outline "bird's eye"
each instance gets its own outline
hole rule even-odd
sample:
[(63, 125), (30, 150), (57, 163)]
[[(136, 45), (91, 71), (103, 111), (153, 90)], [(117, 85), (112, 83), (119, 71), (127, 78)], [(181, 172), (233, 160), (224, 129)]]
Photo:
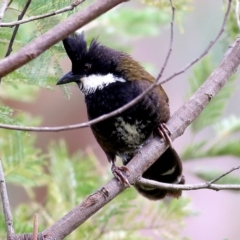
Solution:
[(91, 64), (87, 63), (84, 65), (84, 70), (87, 71), (89, 71), (91, 67)]

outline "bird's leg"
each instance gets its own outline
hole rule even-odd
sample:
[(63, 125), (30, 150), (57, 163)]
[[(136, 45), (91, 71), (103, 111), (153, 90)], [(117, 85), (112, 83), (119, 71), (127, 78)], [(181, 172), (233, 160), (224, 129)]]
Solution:
[(161, 123), (158, 127), (158, 131), (161, 137), (168, 143), (171, 148), (173, 148), (172, 143), (172, 141), (170, 137), (171, 133), (171, 132), (165, 123)]
[(128, 187), (132, 187), (131, 186), (126, 176), (124, 175), (129, 174), (129, 171), (127, 167), (123, 166), (119, 167), (115, 165), (115, 159), (110, 159), (111, 166), (111, 170), (114, 176), (115, 177), (116, 177), (118, 181), (124, 184)]

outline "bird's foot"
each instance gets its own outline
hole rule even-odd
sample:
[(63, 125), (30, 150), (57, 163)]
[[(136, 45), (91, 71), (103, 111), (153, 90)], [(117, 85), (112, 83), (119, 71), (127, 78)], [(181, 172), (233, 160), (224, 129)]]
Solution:
[(131, 186), (126, 176), (128, 176), (130, 173), (129, 169), (127, 167), (123, 166), (120, 167), (116, 166), (114, 162), (112, 162), (111, 170), (114, 176), (115, 177), (116, 177), (119, 182), (124, 184), (125, 186), (130, 187), (131, 187)]
[(185, 184), (185, 177), (182, 175), (178, 177), (176, 184)]
[(168, 143), (171, 148), (173, 148), (172, 143), (172, 141), (170, 137), (171, 136), (171, 132), (165, 123), (161, 123), (158, 128), (159, 133), (162, 138)]

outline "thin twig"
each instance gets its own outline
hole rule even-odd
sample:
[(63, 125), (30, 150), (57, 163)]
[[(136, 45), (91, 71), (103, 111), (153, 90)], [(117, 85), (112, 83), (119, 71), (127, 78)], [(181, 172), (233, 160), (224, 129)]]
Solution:
[[(13, 130), (27, 131), (44, 132), (55, 132), (73, 130), (75, 129), (88, 127), (99, 122), (100, 122), (117, 115), (123, 112), (134, 105), (139, 101), (150, 91), (156, 86), (166, 82), (183, 73), (194, 64), (207, 54), (212, 46), (214, 45), (221, 35), (224, 30), (224, 26), (230, 10), (232, 0), (229, 0), (229, 2), (227, 10), (220, 30), (216, 37), (209, 45), (200, 56), (187, 65), (186, 67), (179, 71), (175, 73), (161, 82), (156, 82), (154, 83), (149, 87), (141, 94), (133, 100), (127, 104), (120, 108), (110, 113), (101, 116), (90, 121), (78, 124), (70, 125), (55, 127), (30, 127), (14, 125), (6, 124), (0, 124), (0, 128), (8, 129)], [(170, 55), (170, 50), (169, 53)]]
[(33, 233), (33, 240), (37, 240), (38, 234), (38, 214), (36, 213), (34, 214), (34, 218)]
[(77, 0), (72, 3), (72, 4), (68, 6), (52, 12), (36, 16), (33, 16), (26, 19), (20, 20), (14, 22), (6, 23), (0, 23), (0, 27), (13, 27), (13, 26), (22, 24), (33, 21), (40, 19), (41, 19), (56, 15), (69, 11), (73, 10), (76, 7), (85, 1), (86, 0)]
[[(6, 53), (5, 58), (10, 55), (10, 54), (12, 51), (13, 42), (14, 42), (16, 35), (20, 25), (16, 25), (13, 32), (8, 48)], [(18, 17), (18, 20), (21, 20), (25, 14), (31, 2), (31, 0), (28, 0), (22, 12)]]
[(8, 0), (3, 0), (2, 7), (1, 5), (0, 12), (0, 25), (1, 27), (1, 22), (4, 16), (4, 14), (7, 8), (8, 4)]
[(8, 8), (10, 6), (13, 0), (10, 0), (8, 4)]
[(193, 184), (187, 184), (183, 185), (175, 184), (171, 184), (163, 183), (147, 179), (143, 178), (140, 178), (139, 182), (138, 180), (137, 182), (149, 187), (154, 187), (162, 189), (175, 190), (190, 190), (209, 189), (218, 191), (221, 190), (240, 190), (240, 184), (212, 184), (215, 182), (234, 171), (240, 169), (240, 166), (238, 166), (221, 175), (215, 179), (211, 181), (205, 183)]
[(12, 217), (11, 212), (10, 205), (8, 197), (6, 184), (4, 176), (3, 168), (1, 158), (0, 161), (0, 185), (1, 195), (3, 210), (5, 221), (7, 233), (7, 239), (10, 240), (14, 233)]
[(228, 5), (227, 10), (225, 14), (223, 22), (221, 26), (220, 30), (214, 40), (210, 42), (208, 46), (202, 54), (191, 62), (181, 70), (175, 73), (169, 77), (159, 83), (159, 84), (163, 84), (167, 82), (173, 78), (185, 72), (186, 71), (201, 59), (206, 55), (207, 55), (209, 51), (213, 46), (219, 39), (223, 32), (224, 32), (224, 28), (229, 14), (230, 13), (231, 5), (232, 0), (228, 0)]
[(175, 11), (175, 7), (173, 5), (172, 0), (170, 0), (171, 7), (172, 13), (172, 17), (170, 25), (171, 26), (170, 31), (171, 32), (170, 35), (170, 42), (168, 52), (162, 68), (160, 72), (157, 77), (155, 82), (158, 82), (162, 76), (163, 73), (166, 67), (172, 51), (173, 40), (174, 34), (174, 27)]
[(237, 20), (237, 24), (240, 31), (240, 25), (239, 12), (239, 0), (236, 0), (235, 14), (236, 20)]
[(227, 175), (236, 170), (240, 169), (240, 166), (236, 167), (235, 167), (225, 173), (214, 179), (207, 183), (211, 185), (212, 184), (216, 182)]

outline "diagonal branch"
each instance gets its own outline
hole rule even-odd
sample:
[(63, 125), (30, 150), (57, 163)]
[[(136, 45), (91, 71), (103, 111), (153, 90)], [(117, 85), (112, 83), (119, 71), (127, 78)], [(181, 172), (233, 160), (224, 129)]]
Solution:
[[(224, 28), (227, 18), (229, 14), (232, 0), (229, 0), (228, 5), (227, 11), (226, 11), (223, 22), (221, 26), (220, 30), (214, 40), (210, 42), (210, 43), (201, 55), (188, 64), (187, 66), (175, 73), (168, 77), (164, 80), (160, 82), (159, 80), (161, 76), (167, 63), (171, 53), (173, 37), (173, 27), (174, 11), (174, 7), (172, 6), (173, 15), (171, 25), (171, 30), (170, 47), (165, 61), (163, 67), (160, 72), (157, 78), (158, 80), (159, 81), (156, 81), (141, 94), (133, 100), (127, 104), (120, 108), (107, 114), (101, 116), (90, 121), (78, 124), (64, 126), (54, 127), (30, 127), (14, 125), (6, 124), (0, 124), (0, 128), (25, 131), (48, 132), (55, 132), (71, 130), (88, 127), (96, 123), (100, 122), (109, 118), (117, 115), (123, 112), (134, 105), (139, 101), (149, 92), (155, 87), (168, 81), (181, 74), (191, 67), (192, 66), (209, 52), (210, 48), (215, 44), (220, 37), (224, 30)], [(0, 76), (1, 74), (1, 61), (0, 63)]]
[(2, 162), (0, 159), (0, 189), (2, 202), (3, 210), (5, 221), (7, 232), (7, 239), (10, 240), (14, 233), (12, 217), (11, 212), (10, 205), (7, 192), (6, 184), (5, 180), (4, 175), (2, 164)]
[(72, 4), (68, 6), (52, 12), (36, 16), (33, 16), (26, 19), (21, 20), (19, 19), (18, 21), (7, 23), (0, 23), (0, 27), (11, 27), (22, 24), (44, 18), (49, 17), (60, 14), (64, 12), (71, 11), (76, 7), (85, 1), (86, 0), (75, 0)]
[[(173, 140), (183, 134), (185, 130), (197, 117), (212, 99), (224, 86), (228, 80), (235, 72), (240, 63), (240, 39), (237, 39), (232, 47), (224, 57), (218, 68), (216, 68), (212, 74), (197, 91), (170, 119), (167, 124), (171, 131)], [(106, 184), (99, 190), (88, 197), (81, 203), (73, 209), (57, 222), (53, 225), (39, 234), (39, 239), (49, 240), (52, 239), (62, 239), (78, 227), (99, 210), (124, 190), (124, 185), (119, 185), (116, 179), (113, 179)], [(150, 142), (140, 149), (139, 153), (127, 164), (127, 167), (131, 173), (128, 181), (133, 184), (138, 181), (143, 172), (147, 170), (154, 162), (167, 148), (167, 144), (155, 136)], [(32, 239), (30, 233), (28, 238), (19, 238), (24, 235), (18, 235), (19, 239)], [(217, 184), (210, 184), (213, 188)], [(209, 183), (206, 187), (204, 188), (209, 188)], [(195, 188), (193, 184), (191, 188)]]
[(58, 42), (80, 28), (109, 10), (113, 8), (121, 3), (125, 2), (127, 0), (98, 0), (84, 10), (73, 15), (61, 23), (57, 25), (22, 48), (17, 52), (4, 59), (0, 61), (0, 78), (6, 75), (20, 67), (39, 56), (39, 55)]

